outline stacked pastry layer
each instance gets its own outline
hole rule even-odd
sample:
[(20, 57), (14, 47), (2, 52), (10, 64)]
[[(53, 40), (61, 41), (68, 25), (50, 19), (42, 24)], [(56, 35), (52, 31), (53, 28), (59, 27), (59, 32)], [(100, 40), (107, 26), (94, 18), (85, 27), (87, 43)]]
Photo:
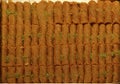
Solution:
[(116, 83), (120, 82), (120, 3), (117, 1), (113, 2), (107, 1), (100, 1), (97, 3), (91, 0), (87, 5), (86, 3), (68, 2), (56, 2), (54, 3), (50, 1), (48, 2), (42, 1), (38, 3), (34, 3), (24, 2), (25, 3), (17, 2), (15, 3), (11, 2), (7, 3), (2, 1), (2, 20), (1, 24), (2, 38), (2, 68), (1, 66), (2, 72), (2, 82), (15, 83), (15, 82), (36, 83), (52, 82), (53, 83), (73, 83), (71, 82), (78, 83), (76, 82), (83, 83), (100, 83), (104, 82), (109, 83)]

